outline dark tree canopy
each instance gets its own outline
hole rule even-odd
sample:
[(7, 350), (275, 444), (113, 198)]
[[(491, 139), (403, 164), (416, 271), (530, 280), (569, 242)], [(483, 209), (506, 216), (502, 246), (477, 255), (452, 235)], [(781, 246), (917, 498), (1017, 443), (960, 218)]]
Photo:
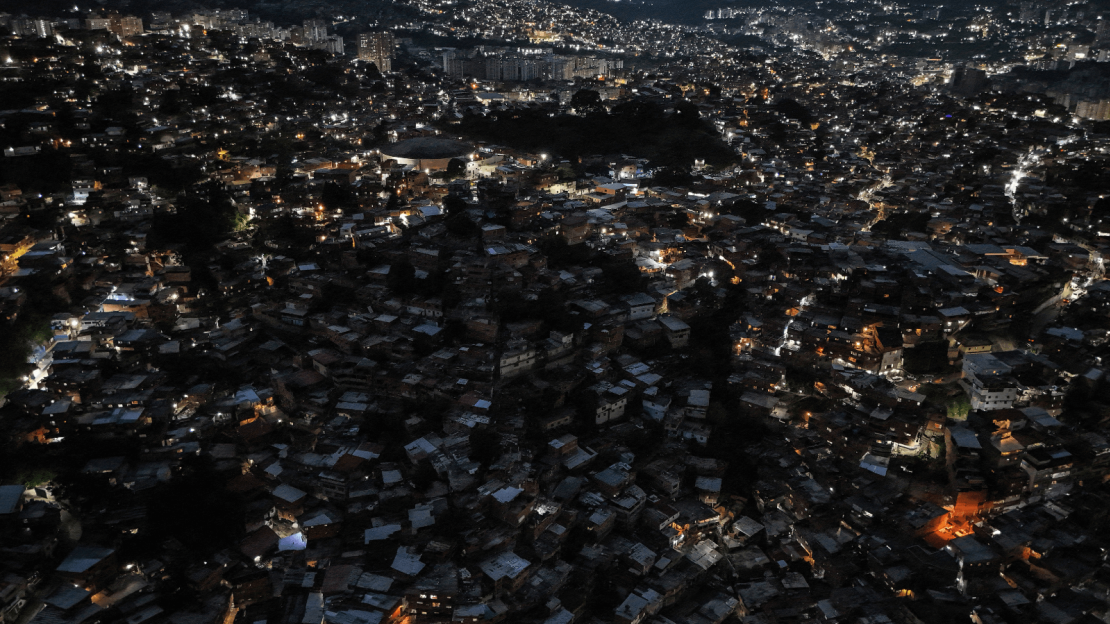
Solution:
[(571, 105), (577, 112), (587, 112), (596, 111), (602, 108), (602, 102), (598, 91), (586, 89), (580, 89), (572, 96)]
[(709, 165), (720, 166), (736, 162), (738, 157), (733, 149), (722, 141), (716, 129), (701, 119), (696, 106), (688, 102), (680, 103), (670, 114), (652, 102), (635, 100), (615, 106), (610, 113), (600, 109), (584, 116), (559, 114), (543, 108), (517, 109), (493, 112), (487, 115), (468, 115), (453, 130), (463, 134), (526, 150), (554, 154), (573, 160), (586, 155), (621, 153), (647, 157), (653, 167), (663, 167), (676, 172), (688, 172), (695, 160), (704, 159)]
[(787, 117), (804, 123), (809, 121), (813, 118), (809, 111), (795, 100), (791, 99), (785, 99), (775, 102), (774, 107), (778, 112)]

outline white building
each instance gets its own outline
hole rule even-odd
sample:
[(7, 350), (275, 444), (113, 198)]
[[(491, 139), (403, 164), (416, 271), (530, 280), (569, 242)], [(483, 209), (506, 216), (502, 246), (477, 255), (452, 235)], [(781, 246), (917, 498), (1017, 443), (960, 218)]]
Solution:
[(671, 347), (676, 349), (684, 347), (688, 344), (690, 332), (690, 326), (680, 319), (668, 316), (662, 316), (658, 320), (663, 326), (665, 335)]

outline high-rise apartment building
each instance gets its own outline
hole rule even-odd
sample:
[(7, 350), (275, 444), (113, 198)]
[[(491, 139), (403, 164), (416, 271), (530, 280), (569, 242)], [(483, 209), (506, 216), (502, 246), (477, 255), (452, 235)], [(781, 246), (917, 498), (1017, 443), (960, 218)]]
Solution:
[(53, 36), (53, 25), (51, 20), (39, 18), (33, 19), (33, 30), (36, 36), (40, 38), (48, 38)]
[(359, 35), (358, 50), (358, 59), (373, 62), (381, 73), (386, 73), (392, 71), (392, 58), (395, 42), (393, 34), (389, 32), (370, 32)]
[(47, 38), (53, 36), (53, 25), (50, 20), (42, 19), (15, 18), (10, 21), (9, 26), (12, 34), (24, 37), (32, 37)]
[(110, 16), (110, 22), (107, 29), (121, 38), (131, 36), (142, 34), (144, 30), (141, 18), (133, 16), (123, 16), (117, 14)]
[(572, 80), (577, 77), (590, 78), (613, 75), (623, 70), (623, 60), (615, 58), (602, 58), (591, 56), (565, 56), (552, 54), (548, 51), (534, 53), (517, 49), (493, 48), (482, 48), (465, 51), (448, 49), (443, 52), (442, 65), (445, 73), (453, 78), (472, 77), (485, 80), (504, 81), (526, 81), (535, 79), (556, 80)]
[(343, 55), (345, 50), (343, 37), (338, 35), (329, 35), (325, 40), (317, 43), (318, 47), (330, 53), (341, 56)]
[(1019, 18), (1019, 22), (1027, 24), (1033, 24), (1038, 23), (1041, 9), (1036, 3), (1030, 2), (1020, 4)]
[(143, 34), (144, 30), (142, 19), (134, 16), (126, 16), (113, 12), (102, 16), (94, 14), (89, 15), (86, 21), (87, 28), (90, 30), (106, 30), (120, 37), (125, 37), (139, 35)]
[(989, 80), (985, 71), (964, 65), (962, 65), (956, 68), (948, 85), (951, 92), (966, 97), (974, 96), (989, 86)]
[(327, 24), (324, 20), (316, 19), (308, 19), (303, 22), (303, 35), (305, 44), (310, 45), (325, 41), (328, 39), (327, 28)]

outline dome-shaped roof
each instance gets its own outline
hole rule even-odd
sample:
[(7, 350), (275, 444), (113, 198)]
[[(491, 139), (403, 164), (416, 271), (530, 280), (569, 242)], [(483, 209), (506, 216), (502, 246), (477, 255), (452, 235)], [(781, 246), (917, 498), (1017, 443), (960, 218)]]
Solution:
[(390, 158), (397, 158), (415, 160), (427, 160), (463, 157), (475, 151), (473, 146), (463, 142), (436, 137), (419, 137), (394, 143), (384, 147), (380, 150), (383, 155)]

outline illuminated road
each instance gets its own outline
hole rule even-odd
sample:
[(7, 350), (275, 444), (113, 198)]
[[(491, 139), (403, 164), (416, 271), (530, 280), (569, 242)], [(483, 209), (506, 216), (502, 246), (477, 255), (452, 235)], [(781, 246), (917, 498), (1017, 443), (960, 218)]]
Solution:
[(876, 207), (873, 198), (874, 194), (891, 186), (894, 183), (889, 175), (884, 175), (884, 177), (871, 186), (859, 193), (857, 199), (867, 202), (870, 207), (876, 211), (875, 218), (862, 228), (862, 231), (869, 232), (873, 226), (882, 221), (886, 218), (885, 204), (880, 203), (880, 207)]
[(1041, 151), (1031, 147), (1029, 151), (1020, 158), (1010, 180), (1005, 186), (1005, 196), (1010, 199), (1012, 207), (1012, 214), (1016, 223), (1020, 224), (1021, 219), (1016, 198), (1016, 193), (1023, 178), (1028, 174), (1029, 170), (1039, 164)]

